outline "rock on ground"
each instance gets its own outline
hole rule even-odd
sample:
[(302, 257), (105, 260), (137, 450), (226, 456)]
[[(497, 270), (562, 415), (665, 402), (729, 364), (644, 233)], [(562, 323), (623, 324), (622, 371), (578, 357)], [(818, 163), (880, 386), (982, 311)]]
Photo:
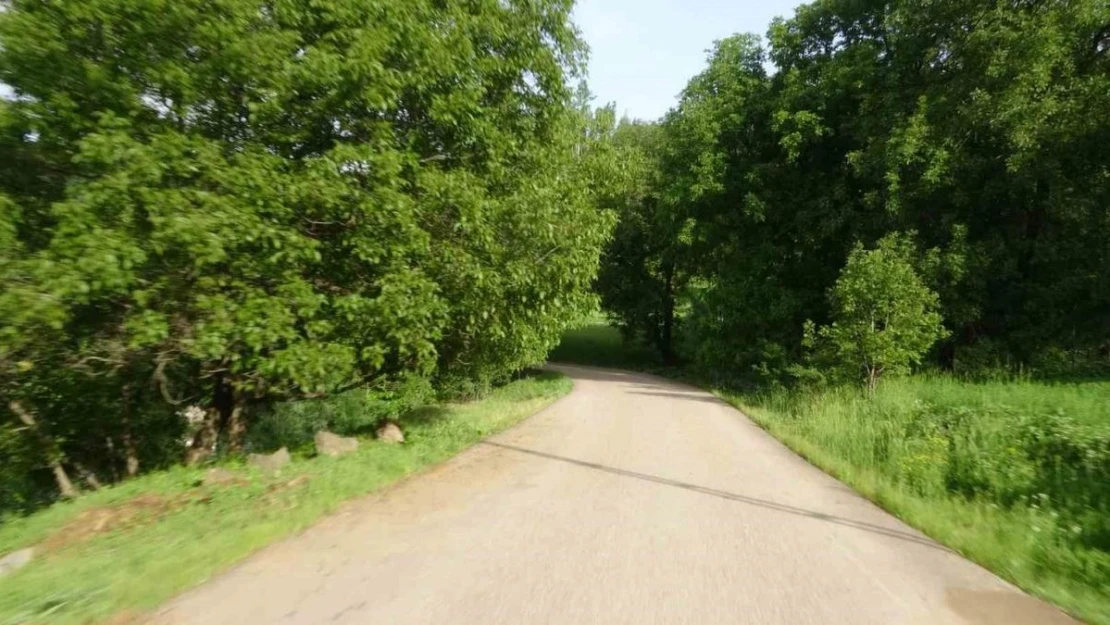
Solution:
[(396, 423), (392, 422), (387, 422), (379, 427), (376, 433), (377, 439), (389, 443), (403, 443), (405, 439), (402, 431)]
[(226, 469), (217, 467), (209, 469), (205, 474), (203, 481), (203, 485), (218, 485), (236, 482), (238, 479), (235, 473)]
[(283, 467), (291, 462), (291, 457), (287, 448), (283, 447), (272, 454), (250, 454), (248, 458), (248, 462), (264, 471), (273, 473), (278, 471)]
[(5, 575), (21, 568), (29, 563), (33, 559), (34, 553), (34, 548), (26, 548), (15, 552), (0, 558), (0, 576)]
[(337, 457), (351, 453), (358, 449), (359, 443), (357, 439), (348, 437), (342, 437), (327, 431), (320, 431), (314, 437), (316, 450), (318, 455), (326, 455), (332, 457)]

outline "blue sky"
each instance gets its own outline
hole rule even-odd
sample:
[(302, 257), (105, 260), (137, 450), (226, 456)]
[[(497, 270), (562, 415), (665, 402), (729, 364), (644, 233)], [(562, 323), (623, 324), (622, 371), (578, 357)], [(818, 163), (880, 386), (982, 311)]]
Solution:
[(618, 112), (635, 118), (652, 119), (660, 117), (675, 104), (677, 96), (689, 79), (704, 67), (707, 51), (714, 41), (738, 32), (751, 32), (764, 35), (771, 20), (776, 16), (790, 17), (802, 0), (579, 0), (574, 19), (590, 47), (589, 87), (597, 95), (596, 106), (616, 101)]

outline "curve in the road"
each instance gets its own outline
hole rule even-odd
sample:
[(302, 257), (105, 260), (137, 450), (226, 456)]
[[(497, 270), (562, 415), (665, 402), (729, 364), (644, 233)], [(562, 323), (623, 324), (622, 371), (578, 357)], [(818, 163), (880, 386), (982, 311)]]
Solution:
[(230, 572), (169, 604), (155, 620), (169, 624), (242, 625), (258, 624), (579, 623), (694, 623), (918, 625), (1059, 625), (1076, 622), (926, 538), (793, 454), (733, 409), (703, 391), (655, 377), (625, 372), (566, 366), (557, 368), (575, 379), (575, 391), (548, 409), (431, 471), (352, 504), (304, 534), (268, 548)]

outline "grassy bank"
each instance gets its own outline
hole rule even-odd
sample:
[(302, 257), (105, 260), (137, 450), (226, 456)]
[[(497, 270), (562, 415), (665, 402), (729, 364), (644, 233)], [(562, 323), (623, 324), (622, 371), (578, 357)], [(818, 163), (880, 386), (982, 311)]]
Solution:
[[(940, 375), (885, 380), (872, 398), (855, 388), (840, 388), (739, 393), (717, 388), (718, 395), (745, 411), (759, 425), (812, 462), (914, 526), (1029, 591), (1057, 604), (1093, 625), (1110, 625), (1110, 408), (1110, 381), (1056, 384), (1027, 380), (971, 382)], [(570, 361), (586, 364), (621, 362), (628, 368), (644, 368), (634, 349), (621, 356), (610, 352), (624, 349), (614, 330), (595, 327), (572, 332), (568, 339), (575, 349), (561, 352)], [(606, 337), (590, 350), (590, 337)]]
[(148, 475), (0, 525), (0, 554), (34, 545), (38, 554), (32, 564), (0, 580), (0, 625), (30, 622), (66, 624), (95, 622), (151, 609), (183, 590), (196, 585), (265, 545), (302, 530), (334, 510), (343, 501), (382, 488), (418, 470), (448, 458), (486, 436), (509, 427), (570, 390), (570, 379), (548, 372), (511, 383), (477, 402), (420, 409), (401, 421), (408, 440), (401, 446), (364, 440), (356, 453), (338, 459), (297, 457), (276, 476), (265, 476), (243, 466), (230, 465), (236, 481), (219, 485), (198, 485), (206, 472), (181, 468)]
[(1110, 434), (1110, 382), (1055, 385), (1025, 381), (1013, 382), (967, 383), (946, 377), (924, 376), (885, 382), (871, 399), (854, 389), (738, 395), (726, 392), (719, 394), (742, 409), (762, 427), (814, 463), (921, 530), (1031, 592), (1049, 600), (1092, 624), (1110, 625)]

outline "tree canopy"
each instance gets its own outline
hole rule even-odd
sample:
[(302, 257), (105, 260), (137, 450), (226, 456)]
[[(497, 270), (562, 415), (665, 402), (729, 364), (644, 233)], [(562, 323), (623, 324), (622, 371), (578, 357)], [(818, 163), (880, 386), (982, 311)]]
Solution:
[[(570, 0), (440, 2), (436, 0), (93, 0), (77, 2), (14, 0), (0, 16), (0, 79), (15, 91), (0, 107), (0, 384), (11, 405), (0, 428), (0, 445), (14, 445), (26, 466), (81, 465), (102, 475), (172, 460), (179, 436), (190, 436), (189, 460), (199, 460), (219, 445), (238, 450), (251, 403), (326, 394), (357, 385), (384, 388), (408, 375), (434, 379), (443, 390), (479, 389), (543, 359), (565, 326), (595, 305), (590, 288), (612, 219), (597, 203), (605, 191), (579, 154), (598, 154), (587, 165), (605, 168), (604, 148), (587, 134), (585, 116), (574, 106), (572, 85), (580, 76), (584, 47), (569, 20)], [(46, 447), (33, 441), (15, 416), (32, 414)], [(204, 408), (204, 417), (191, 426), (178, 414), (189, 404)], [(6, 507), (29, 492), (20, 486), (3, 492)]]
[[(1102, 1), (996, 3), (977, 0), (939, 2), (818, 0), (771, 24), (766, 40), (741, 34), (716, 43), (705, 70), (690, 81), (677, 107), (660, 122), (650, 196), (661, 211), (648, 235), (620, 226), (606, 258), (643, 258), (631, 269), (614, 262), (603, 267), (602, 296), (618, 319), (647, 317), (606, 291), (654, 269), (653, 250), (682, 247), (679, 264), (689, 288), (678, 296), (684, 330), (679, 348), (688, 362), (718, 374), (740, 377), (759, 371), (783, 374), (804, 357), (804, 323), (828, 325), (837, 314), (827, 295), (856, 247), (873, 248), (888, 235), (913, 232), (914, 272), (937, 294), (947, 336), (931, 353), (930, 362), (957, 369), (990, 361), (1051, 370), (1061, 353), (1069, 363), (1105, 367), (1110, 330), (1110, 128), (1110, 11)], [(667, 298), (667, 288), (659, 287), (636, 305)], [(644, 204), (632, 203), (621, 210), (639, 220)]]

